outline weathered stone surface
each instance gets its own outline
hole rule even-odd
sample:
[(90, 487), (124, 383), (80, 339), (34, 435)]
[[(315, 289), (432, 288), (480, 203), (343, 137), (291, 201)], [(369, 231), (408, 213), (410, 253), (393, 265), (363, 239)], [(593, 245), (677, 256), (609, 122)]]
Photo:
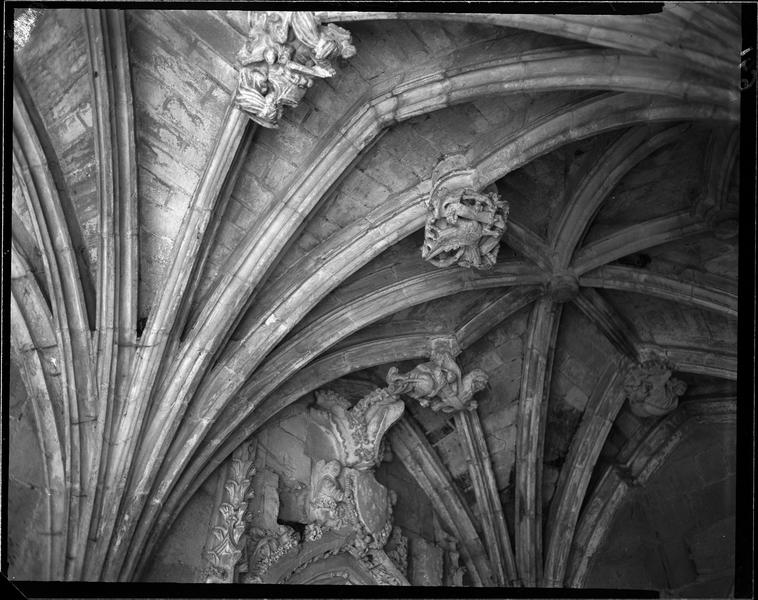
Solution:
[[(613, 582), (619, 589), (646, 586), (656, 589), (668, 589), (672, 595), (687, 597), (694, 591), (715, 597), (727, 594), (733, 574), (733, 522), (734, 501), (727, 498), (733, 491), (734, 481), (729, 478), (724, 479), (719, 466), (713, 465), (703, 474), (701, 461), (702, 455), (728, 457), (734, 425), (702, 424), (692, 428), (671, 455), (670, 460), (656, 472), (646, 486), (628, 494), (596, 556), (585, 585), (597, 585), (600, 581)], [(702, 483), (701, 475), (719, 480), (712, 489)], [(724, 551), (716, 553), (718, 545), (723, 543)]]
[[(72, 524), (71, 533), (92, 540), (84, 578), (192, 580), (199, 574), (206, 509), (215, 503), (204, 481), (240, 442), (261, 428), (260, 531), (250, 579), (280, 578), (304, 556), (297, 533), (308, 522), (312, 487), (305, 414), (293, 412), (275, 425), (276, 411), (335, 378), (371, 368), (337, 387), (352, 401), (361, 397), (366, 383), (399, 362), (405, 372), (422, 359), (425, 335), (459, 340), (462, 373), (480, 367), (490, 378), (476, 400), (495, 481), (509, 525), (527, 521), (518, 538), (539, 540), (540, 491), (547, 500), (553, 476), (574, 440), (585, 457), (599, 429), (574, 430), (573, 422), (592, 407), (592, 390), (607, 358), (639, 348), (664, 355), (684, 381), (702, 389), (683, 405), (708, 403), (704, 385), (735, 378), (737, 242), (731, 220), (737, 214), (739, 173), (707, 169), (711, 130), (734, 126), (737, 88), (719, 68), (740, 30), (734, 7), (670, 5), (662, 15), (644, 15), (630, 28), (614, 17), (568, 21), (561, 17), (442, 14), (432, 21), (387, 14), (348, 24), (359, 52), (331, 78), (315, 77), (307, 97), (278, 120), (279, 130), (256, 128), (231, 104), (237, 73), (233, 63), (248, 28), (244, 11), (128, 11), (126, 77), (133, 87), (137, 142), (136, 205), (140, 206), (141, 277), (137, 316), (118, 324), (131, 336), (117, 352), (136, 353), (109, 386), (101, 369), (98, 384), (115, 391), (97, 398), (119, 424), (100, 428), (106, 461), (99, 480), (88, 437), (94, 426), (81, 416), (78, 383), (92, 361), (102, 366), (104, 353), (65, 347), (68, 333), (104, 349), (111, 346), (112, 288), (102, 284), (85, 310), (63, 311), (54, 294), (78, 281), (67, 255), (42, 248), (29, 210), (13, 214), (14, 244), (22, 245), (42, 299), (17, 294), (27, 314), (61, 328), (39, 348), (22, 351), (50, 366), (32, 400), (44, 401), (47, 382), (69, 474), (97, 492), (95, 529)], [(75, 249), (95, 265), (124, 215), (108, 214), (108, 203), (95, 201), (107, 170), (108, 138), (92, 133), (102, 114), (105, 76), (87, 62), (80, 12), (45, 8), (44, 24), (14, 58), (15, 72), (26, 80), (45, 129), (64, 176), (53, 186), (71, 195), (73, 211), (50, 232), (84, 239)], [(396, 524), (431, 543), (431, 513), (441, 510), (469, 572), (462, 580), (445, 548), (442, 584), (488, 584), (498, 579), (480, 527), (487, 522), (482, 490), (442, 412), (415, 411), (421, 426), (403, 455), (413, 474), (383, 462), (381, 484), (402, 490), (394, 511)], [(443, 281), (428, 275), (446, 272), (420, 261), (424, 205), (439, 157), (462, 152), (509, 203), (512, 213), (497, 263), (524, 261), (531, 280), (506, 273), (494, 279), (471, 269)], [(581, 285), (616, 285), (620, 292), (601, 293), (617, 311), (616, 322), (600, 309), (579, 319), (565, 303), (546, 390), (517, 410), (522, 371), (532, 378), (550, 349), (537, 356), (524, 333), (534, 296), (525, 293), (520, 313), (509, 315), (506, 305), (528, 287), (542, 293), (551, 273), (567, 274), (567, 286), (547, 285), (552, 301), (579, 300), (566, 268), (596, 266), (610, 256), (633, 271), (580, 278)], [(734, 453), (704, 452), (705, 437), (691, 450), (699, 469), (677, 464), (669, 486), (682, 492), (675, 514), (653, 514), (671, 498), (640, 482), (651, 493), (647, 508), (651, 532), (694, 524), (710, 531), (709, 517), (725, 517), (733, 503)], [(655, 545), (620, 534), (628, 548), (601, 587), (638, 575), (642, 584), (680, 592), (728, 594), (717, 558), (698, 551), (696, 569), (720, 583), (693, 580), (679, 535)], [(11, 548), (16, 565), (44, 557), (48, 528), (40, 500), (17, 482), (39, 477), (39, 460), (11, 460)], [(400, 582), (378, 547), (359, 558), (317, 559), (295, 574), (307, 581)], [(578, 222), (573, 233), (589, 245), (550, 252), (564, 208), (582, 195), (582, 181), (598, 167), (597, 219)], [(392, 498), (373, 484), (355, 486), (340, 462), (334, 489), (364, 494), (353, 503), (360, 528), (382, 534), (379, 517)], [(608, 153), (631, 130), (649, 156), (616, 181), (614, 167), (630, 157)], [(612, 430), (605, 459), (613, 460), (643, 421), (624, 408)], [(11, 398), (11, 406), (27, 405), (25, 417), (9, 426), (24, 455), (38, 453), (27, 400)], [(520, 445), (535, 480), (514, 487), (515, 448), (524, 429), (535, 433)], [(694, 235), (704, 190), (719, 214), (702, 213), (713, 233)], [(67, 579), (81, 578), (79, 543), (69, 544)], [(86, 514), (89, 501), (72, 488), (71, 515)], [(89, 48), (108, 53), (107, 43), (92, 28)], [(690, 548), (706, 548), (715, 533), (694, 534)], [(15, 172), (13, 210), (26, 202)], [(325, 464), (346, 452), (322, 443)], [(539, 477), (537, 447), (552, 461)], [(261, 578), (255, 569), (287, 547)], [(128, 126), (128, 110), (114, 116), (113, 127)], [(694, 120), (702, 123), (677, 127), (649, 123)], [(624, 319), (634, 335), (619, 343)], [(288, 28), (284, 44), (303, 44)], [(536, 508), (514, 515), (514, 503)], [(334, 577), (306, 569), (338, 569)], [(674, 131), (663, 145), (656, 131)], [(513, 27), (540, 27), (551, 36)]]
[(254, 493), (250, 488), (251, 480), (255, 473), (254, 465), (256, 444), (254, 442), (242, 446), (233, 454), (224, 474), (223, 489), (220, 502), (216, 508), (217, 512), (215, 523), (212, 523), (209, 537), (206, 543), (205, 557), (208, 562), (205, 579), (205, 583), (233, 583), (236, 577), (235, 569), (242, 556), (245, 543), (244, 535), (246, 528), (245, 516), (248, 505), (248, 497)]
[(410, 546), (409, 559), (409, 579), (413, 585), (426, 586), (439, 586), (443, 584), (443, 550), (434, 544), (427, 541), (421, 538), (412, 538), (409, 542)]
[(671, 369), (663, 361), (652, 359), (632, 368), (627, 375), (624, 386), (624, 390), (627, 395), (630, 407), (633, 413), (640, 417), (660, 416), (674, 410), (678, 404), (678, 399), (686, 390), (686, 385), (683, 381), (672, 377)]
[(87, 56), (84, 15), (80, 10), (50, 10), (41, 12), (27, 44), (15, 53), (16, 60), (23, 71), (24, 82), (33, 96), (61, 169), (68, 195), (75, 210), (71, 216), (78, 227), (83, 247), (76, 249), (82, 252), (92, 277), (96, 277), (98, 257), (98, 230), (96, 178), (92, 105), (93, 101), (88, 81), (89, 66)]

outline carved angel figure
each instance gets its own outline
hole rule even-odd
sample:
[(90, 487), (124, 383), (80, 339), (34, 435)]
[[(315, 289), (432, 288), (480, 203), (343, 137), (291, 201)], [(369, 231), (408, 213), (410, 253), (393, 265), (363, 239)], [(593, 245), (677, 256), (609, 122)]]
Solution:
[(433, 351), (429, 362), (419, 364), (407, 374), (400, 374), (396, 366), (390, 369), (387, 376), (388, 388), (392, 393), (403, 394), (415, 399), (424, 407), (429, 407), (436, 412), (440, 411), (448, 413), (464, 410), (475, 410), (478, 406), (472, 395), (486, 387), (488, 376), (479, 369), (474, 369), (464, 377), (461, 376), (461, 370), (449, 352), (443, 351)]
[(639, 417), (661, 416), (677, 408), (679, 396), (683, 395), (686, 390), (686, 384), (680, 380), (672, 377), (672, 370), (661, 360), (651, 360), (629, 370), (624, 383), (624, 390), (627, 395), (631, 411)]
[(249, 11), (249, 38), (237, 55), (240, 71), (236, 101), (238, 107), (248, 113), (253, 120), (266, 127), (276, 128), (284, 106), (296, 106), (302, 98), (307, 88), (312, 86), (314, 77), (326, 78), (334, 75), (335, 71), (330, 61), (338, 56), (348, 58), (356, 53), (349, 32), (333, 24), (322, 27), (312, 11)]

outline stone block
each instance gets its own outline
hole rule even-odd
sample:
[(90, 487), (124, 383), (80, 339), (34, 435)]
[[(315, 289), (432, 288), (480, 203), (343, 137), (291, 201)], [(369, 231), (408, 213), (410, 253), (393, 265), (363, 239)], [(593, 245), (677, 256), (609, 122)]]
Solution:
[(327, 111), (314, 107), (303, 121), (302, 126), (304, 130), (318, 138), (323, 137), (333, 125), (335, 122), (335, 117)]
[(304, 411), (279, 421), (279, 427), (292, 436), (304, 443), (306, 438), (306, 427), (307, 425)]
[(283, 190), (293, 179), (299, 170), (298, 166), (295, 164), (283, 159), (278, 159), (272, 165), (263, 182), (263, 184), (273, 190)]
[(456, 477), (468, 470), (466, 463), (465, 458), (457, 433), (451, 433), (440, 440), (435, 444), (435, 448), (447, 466), (452, 476)]
[(305, 452), (305, 444), (302, 440), (286, 431), (277, 424), (269, 429), (266, 439), (259, 440), (259, 453), (262, 449), (267, 455), (266, 460), (267, 466), (276, 471), (286, 478), (304, 482), (310, 482), (310, 461)]
[(683, 538), (678, 538), (662, 543), (660, 547), (662, 554), (669, 586), (675, 588), (682, 586), (695, 580), (697, 576), (697, 572), (694, 564), (689, 557), (689, 553)]
[(279, 475), (270, 469), (260, 467), (259, 456), (256, 460), (257, 471), (250, 483), (254, 493), (248, 502), (247, 510), (257, 527), (276, 529), (279, 512)]
[(700, 580), (691, 583), (676, 590), (673, 595), (682, 598), (724, 598), (728, 597), (733, 587), (734, 581), (734, 576), (730, 574), (726, 574), (712, 579)]
[(283, 483), (280, 479), (280, 486), (278, 493), (279, 504), (278, 519), (290, 522), (305, 523), (309, 523), (309, 509), (310, 487), (302, 485), (281, 485)]
[(690, 496), (696, 519), (703, 525), (707, 525), (724, 518), (734, 515), (736, 503), (736, 478), (732, 476), (723, 480), (709, 485), (697, 491)]
[(723, 447), (718, 447), (702, 452), (696, 456), (697, 466), (697, 472), (701, 481), (705, 484), (710, 484), (723, 479), (725, 475), (730, 472), (726, 454), (722, 450)]
[(685, 540), (689, 548), (690, 554), (700, 577), (709, 577), (717, 573), (734, 569), (735, 533), (735, 520), (733, 516), (715, 522), (708, 527), (695, 529), (685, 536)]
[(579, 411), (584, 411), (588, 400), (587, 395), (583, 391), (573, 385), (565, 395), (563, 399), (568, 405)]
[(418, 537), (414, 537), (409, 540), (408, 572), (411, 585), (421, 586), (438, 586), (442, 585), (443, 572), (443, 550), (427, 540)]

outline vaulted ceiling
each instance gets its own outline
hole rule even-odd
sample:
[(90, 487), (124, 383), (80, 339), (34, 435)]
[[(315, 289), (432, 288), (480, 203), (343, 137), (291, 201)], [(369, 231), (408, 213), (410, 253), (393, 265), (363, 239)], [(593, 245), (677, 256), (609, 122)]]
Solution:
[[(733, 419), (736, 375), (739, 107), (736, 65), (740, 38), (739, 5), (666, 5), (660, 14), (632, 16), (364, 13), (320, 12), (322, 22), (338, 22), (351, 32), (358, 55), (338, 63), (335, 77), (317, 80), (297, 107), (286, 111), (278, 129), (260, 128), (232, 104), (237, 75), (236, 54), (245, 41), (247, 18), (243, 11), (45, 9), (14, 59), (11, 316), (13, 369), (36, 437), (45, 495), (35, 529), (14, 529), (18, 572), (41, 579), (136, 579), (186, 503), (221, 462), (279, 412), (313, 390), (331, 383), (359, 394), (393, 365), (409, 366), (428, 356), (430, 338), (451, 337), (461, 346), (460, 364), (484, 369), (491, 379), (477, 411), (447, 424), (436, 414), (411, 406), (408, 433), (435, 443), (432, 457), (471, 506), (491, 584), (582, 585), (597, 542), (591, 533), (609, 528), (620, 488), (649, 476), (640, 465), (661, 462), (655, 435), (662, 426), (697, 437), (697, 423)], [(483, 187), (494, 185), (511, 208), (495, 269), (436, 268), (420, 257), (433, 166), (451, 152), (464, 155)], [(688, 387), (679, 410), (661, 419), (637, 419), (624, 404), (619, 372), (652, 353), (665, 357)], [(455, 451), (471, 436), (485, 441), (478, 486), (464, 476)], [(35, 564), (21, 567), (24, 547), (41, 549)], [(24, 470), (12, 451), (11, 476)], [(457, 500), (435, 499), (454, 513)], [(613, 483), (620, 468), (632, 479)]]

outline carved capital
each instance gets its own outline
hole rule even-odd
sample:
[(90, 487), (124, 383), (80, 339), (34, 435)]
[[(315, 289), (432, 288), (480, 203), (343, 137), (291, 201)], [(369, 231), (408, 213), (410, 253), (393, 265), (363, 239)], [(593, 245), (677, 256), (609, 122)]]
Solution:
[(486, 387), (488, 375), (478, 368), (464, 376), (449, 351), (432, 349), (431, 361), (420, 364), (407, 373), (401, 375), (396, 367), (392, 367), (387, 374), (388, 390), (395, 394), (404, 394), (418, 401), (424, 407), (428, 407), (436, 412), (441, 411), (446, 413), (477, 409), (477, 403), (473, 399), (474, 394)]
[(669, 413), (677, 407), (679, 398), (686, 390), (686, 384), (682, 381), (672, 377), (671, 367), (661, 359), (653, 358), (633, 367), (628, 371), (624, 383), (624, 390), (629, 402), (630, 410), (636, 415), (642, 417), (659, 416)]
[(355, 55), (356, 51), (348, 31), (333, 24), (322, 26), (317, 16), (312, 11), (249, 11), (249, 37), (237, 57), (240, 68), (235, 104), (256, 122), (265, 127), (276, 128), (285, 106), (296, 106), (317, 77), (321, 78), (332, 77), (336, 72), (331, 62), (338, 57), (347, 58)]
[(426, 202), (427, 212), (424, 244), (422, 248), (422, 258), (439, 267), (458, 266), (487, 270), (495, 265), (501, 239), (505, 229), (509, 206), (495, 191), (484, 193), (477, 191), (478, 179), (476, 171), (467, 167), (464, 157), (456, 154), (445, 158), (436, 166), (432, 174), (432, 190)]

